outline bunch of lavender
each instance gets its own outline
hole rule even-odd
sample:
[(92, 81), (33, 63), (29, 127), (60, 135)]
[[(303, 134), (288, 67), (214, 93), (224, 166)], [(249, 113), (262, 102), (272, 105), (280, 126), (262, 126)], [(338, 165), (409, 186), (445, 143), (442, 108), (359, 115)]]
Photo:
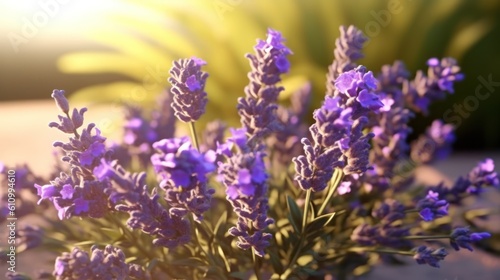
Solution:
[[(237, 107), (242, 127), (229, 129), (231, 136), (225, 137), (226, 125), (219, 120), (208, 124), (199, 141), (194, 124), (203, 116), (208, 99), (204, 87), (209, 75), (201, 70), (206, 63), (197, 57), (175, 61), (170, 72), (170, 98), (150, 121), (139, 109), (128, 107), (123, 142), (106, 146), (105, 139), (92, 123), (82, 130), (84, 109), (71, 111), (63, 91), (55, 90), (52, 95), (63, 114), (52, 126), (72, 136), (68, 143), (56, 142), (54, 146), (62, 148), (67, 167), (58, 167), (63, 172), (47, 185), (34, 185), (40, 202), (49, 201), (59, 213), (58, 229), (68, 239), (58, 245), (74, 248), (71, 253), (59, 249), (52, 276), (44, 275), (45, 279), (170, 279), (317, 279), (332, 276), (339, 280), (367, 272), (375, 259), (389, 261), (404, 256), (412, 257), (416, 263), (438, 267), (449, 253), (447, 248), (473, 250), (472, 243), (482, 242), (484, 247), (491, 234), (478, 227), (473, 220), (495, 212), (479, 211), (480, 215), (464, 212), (468, 226), (453, 218), (470, 197), (476, 197), (500, 185), (493, 161), (487, 158), (450, 186), (443, 184), (424, 186), (413, 180), (416, 166), (443, 159), (449, 154), (454, 138), (452, 126), (436, 119), (426, 132), (410, 145), (407, 140), (410, 133), (409, 121), (418, 113), (426, 113), (430, 104), (453, 92), (454, 83), (464, 77), (455, 61), (449, 58), (428, 60), (428, 74), (419, 71), (412, 81), (402, 62), (385, 65), (378, 75), (354, 62), (362, 56), (362, 47), (366, 39), (360, 30), (352, 26), (341, 27), (334, 54), (335, 58), (327, 75), (325, 99), (313, 113), (314, 122), (307, 130), (306, 119), (311, 90), (308, 85), (293, 95), (289, 107), (278, 104), (281, 78), (292, 67), (286, 57), (291, 54), (279, 32), (269, 28), (266, 40), (258, 40), (253, 54), (247, 54), (250, 62), (249, 84)], [(43, 246), (50, 237), (50, 229), (26, 228), (20, 241), (27, 247)], [(190, 126), (191, 136), (176, 137), (172, 114)], [(132, 173), (122, 159), (139, 155), (144, 172)], [(8, 278), (25, 277), (11, 272)]]

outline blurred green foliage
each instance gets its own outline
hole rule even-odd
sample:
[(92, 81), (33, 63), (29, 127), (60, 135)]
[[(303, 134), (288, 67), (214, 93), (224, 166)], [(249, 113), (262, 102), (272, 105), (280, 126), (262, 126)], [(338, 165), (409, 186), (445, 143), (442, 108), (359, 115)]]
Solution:
[[(279, 30), (287, 40), (286, 44), (295, 53), (290, 57), (292, 69), (282, 82), (286, 88), (283, 98), (309, 80), (313, 84), (314, 100), (311, 109), (318, 107), (324, 95), (326, 70), (333, 59), (334, 42), (339, 33), (338, 26), (352, 24), (363, 30), (369, 39), (365, 49), (365, 58), (358, 62), (377, 73), (382, 65), (390, 63), (397, 59), (404, 61), (413, 75), (417, 69), (425, 69), (425, 61), (431, 57), (453, 56), (458, 60), (467, 79), (456, 86), (456, 93), (445, 101), (434, 104), (429, 117), (418, 116), (413, 125), (418, 133), (435, 118), (442, 118), (445, 111), (453, 108), (453, 104), (462, 104), (467, 96), (473, 95), (480, 75), (485, 78), (492, 74), (492, 81), (500, 80), (498, 48), (500, 50), (500, 2), (493, 0), (468, 1), (450, 0), (335, 1), (325, 0), (217, 0), (149, 1), (127, 0), (128, 4), (136, 7), (138, 11), (127, 14), (110, 14), (110, 23), (90, 34), (89, 39), (108, 47), (107, 51), (82, 51), (62, 55), (58, 63), (62, 72), (74, 74), (110, 73), (123, 75), (123, 81), (91, 85), (74, 93), (71, 98), (95, 102), (130, 102), (145, 105), (153, 103), (156, 96), (167, 84), (168, 71), (174, 59), (197, 56), (209, 62), (204, 70), (210, 74), (206, 87), (209, 97), (208, 111), (201, 122), (219, 118), (224, 119), (235, 125), (239, 120), (235, 109), (237, 97), (243, 96), (243, 89), (248, 82), (246, 75), (250, 68), (244, 54), (252, 51), (256, 38), (264, 38), (267, 27)], [(470, 141), (477, 148), (500, 148), (499, 110), (500, 98), (494, 91), (487, 100), (481, 101), (477, 109), (464, 118), (458, 130), (459, 144), (471, 149)]]

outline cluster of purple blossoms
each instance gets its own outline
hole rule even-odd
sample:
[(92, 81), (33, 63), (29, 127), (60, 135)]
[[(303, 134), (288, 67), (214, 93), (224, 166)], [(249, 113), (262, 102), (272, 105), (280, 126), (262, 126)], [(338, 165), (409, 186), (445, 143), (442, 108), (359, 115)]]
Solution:
[[(55, 127), (67, 134), (71, 134), (69, 143), (55, 142), (53, 146), (62, 148), (64, 154), (62, 161), (69, 163), (70, 167), (70, 175), (63, 172), (56, 178), (48, 184), (42, 186), (35, 184), (37, 192), (40, 197), (39, 203), (46, 199), (52, 202), (58, 211), (58, 215), (60, 219), (67, 219), (73, 216), (87, 216), (95, 218), (103, 217), (109, 210), (108, 203), (108, 195), (110, 186), (108, 182), (96, 180), (92, 170), (100, 163), (101, 159), (105, 157), (107, 152), (104, 143), (106, 138), (100, 135), (100, 132), (93, 123), (90, 124), (78, 134), (78, 129), (83, 125), (85, 108), (78, 111), (75, 107), (70, 117), (68, 102), (62, 90), (54, 90), (52, 96), (55, 100), (57, 105), (66, 116), (59, 116), (59, 123), (54, 122), (49, 124), (50, 127)], [(93, 131), (95, 127), (95, 134)]]
[[(36, 181), (39, 181), (43, 179), (35, 175), (27, 165), (21, 165), (13, 167), (7, 166), (0, 162), (0, 184), (4, 186), (8, 186), (10, 178), (11, 181), (13, 177), (15, 181), (14, 185), (15, 189), (16, 200), (12, 196), (11, 192), (10, 197), (6, 187), (0, 190), (0, 198), (4, 203), (0, 207), (0, 223), (5, 221), (11, 211), (11, 206), (15, 203), (15, 213), (17, 218), (20, 218), (29, 214), (35, 213), (39, 206), (36, 205), (37, 198), (36, 191), (33, 187)], [(9, 176), (11, 169), (15, 175), (15, 177)]]
[(410, 235), (410, 231), (408, 227), (401, 225), (401, 221), (406, 217), (404, 205), (392, 199), (388, 199), (378, 207), (372, 211), (372, 217), (377, 219), (377, 223), (372, 225), (367, 223), (363, 223), (356, 227), (351, 235), (351, 239), (361, 245), (368, 246), (380, 245), (395, 248), (412, 248), (412, 241), (403, 238)]
[(281, 81), (280, 75), (289, 71), (290, 64), (286, 57), (292, 52), (283, 44), (284, 40), (279, 32), (269, 28), (266, 41), (260, 40), (254, 48), (256, 54), (247, 54), (247, 57), (250, 61), (251, 71), (248, 75), (250, 82), (245, 88), (246, 97), (238, 99), (238, 103), (237, 107), (242, 126), (245, 127), (250, 137), (250, 143), (256, 142), (254, 139), (262, 139), (279, 128), (279, 122), (276, 117), (277, 101), (279, 93), (285, 88), (275, 85)]
[(124, 134), (123, 139), (124, 145), (123, 150), (116, 147), (109, 149), (114, 151), (113, 158), (118, 159), (123, 166), (129, 161), (122, 159), (128, 156), (138, 156), (143, 166), (147, 166), (153, 151), (152, 144), (159, 140), (174, 137), (176, 119), (171, 105), (174, 96), (166, 89), (160, 96), (157, 104), (159, 104), (158, 108), (152, 111), (149, 118), (146, 117), (144, 112), (141, 108), (130, 105), (126, 106), (125, 119), (126, 120), (123, 126)]
[(193, 214), (197, 222), (203, 220), (203, 213), (209, 209), (211, 198), (216, 190), (207, 188), (207, 175), (216, 169), (213, 163), (214, 158), (209, 158), (209, 154), (203, 155), (195, 149), (191, 147), (191, 143), (187, 137), (178, 138), (164, 139), (152, 144), (157, 153), (152, 155), (151, 160), (155, 171), (158, 175), (160, 183), (160, 187), (165, 190), (165, 199), (170, 207), (170, 214), (182, 217), (189, 213)]
[(202, 142), (200, 149), (204, 152), (208, 152), (210, 150), (214, 151), (217, 150), (217, 145), (224, 142), (224, 134), (227, 128), (227, 126), (225, 122), (218, 120), (207, 123), (206, 127), (202, 134), (201, 138)]
[(175, 112), (175, 116), (183, 122), (193, 122), (197, 120), (205, 113), (205, 109), (207, 102), (207, 94), (204, 90), (205, 85), (208, 74), (201, 71), (201, 67), (207, 63), (199, 58), (194, 57), (189, 59), (182, 59), (175, 61), (173, 66), (170, 71), (171, 76), (168, 80), (172, 86), (171, 91), (173, 95), (173, 101), (171, 105)]
[(450, 93), (454, 93), (454, 83), (464, 79), (464, 75), (460, 72), (460, 68), (453, 58), (443, 58), (441, 61), (436, 58), (432, 58), (427, 61), (428, 67), (429, 65), (427, 77), (422, 71), (418, 71), (413, 81), (406, 80), (403, 84), (403, 93), (406, 101), (406, 105), (416, 111), (426, 114), (428, 113), (428, 108), (431, 102), (445, 98), (447, 92)]
[(302, 151), (301, 146), (301, 139), (308, 136), (308, 127), (304, 122), (304, 117), (309, 105), (311, 97), (311, 85), (308, 83), (291, 95), (291, 106), (287, 108), (283, 106), (278, 106), (276, 113), (278, 119), (280, 123), (281, 129), (273, 133), (267, 140), (267, 146), (273, 148), (269, 151), (273, 164), (279, 164), (283, 166), (288, 167), (294, 157), (299, 156)]
[(309, 129), (314, 143), (306, 138), (302, 139), (305, 155), (294, 158), (297, 174), (296, 179), (303, 190), (311, 189), (316, 192), (325, 189), (333, 174), (335, 168), (341, 168), (345, 174), (362, 174), (368, 169), (369, 153), (370, 146), (369, 141), (373, 137), (373, 133), (363, 134), (363, 130), (368, 124), (368, 114), (377, 112), (383, 105), (379, 98), (374, 92), (377, 87), (377, 82), (372, 73), (366, 70), (362, 65), (355, 69), (341, 74), (335, 82), (337, 90), (334, 98), (327, 96), (321, 108), (316, 110), (313, 115), (315, 122)]
[(416, 141), (412, 143), (411, 150), (411, 157), (414, 162), (422, 164), (426, 164), (431, 162), (434, 160), (440, 160), (446, 158), (451, 152), (452, 145), (455, 141), (454, 128), (451, 124), (445, 124), (439, 120), (435, 120), (427, 129), (425, 135), (421, 135)]
[(87, 279), (91, 280), (106, 279), (150, 279), (149, 273), (143, 270), (140, 266), (132, 264), (127, 264), (125, 255), (121, 250), (108, 244), (103, 251), (94, 246), (91, 249), (91, 256), (85, 251), (75, 247), (70, 253), (65, 252), (56, 259), (53, 275), (59, 280), (68, 279)]
[(400, 88), (403, 81), (407, 78), (408, 74), (402, 63), (397, 61), (392, 65), (386, 65), (382, 67), (382, 72), (378, 77), (380, 84), (378, 91), (379, 96), (383, 104), (378, 114), (372, 114), (370, 122), (371, 130), (374, 136), (372, 140), (372, 148), (370, 152), (370, 163), (373, 168), (365, 173), (365, 183), (370, 185), (370, 187), (380, 191), (388, 189), (391, 183), (396, 184), (393, 180), (394, 176), (394, 170), (398, 162), (404, 157), (409, 148), (407, 143), (407, 139), (412, 130), (408, 125), (409, 121), (414, 115), (410, 110), (404, 107), (404, 100)]
[(451, 188), (448, 188), (442, 184), (429, 188), (434, 192), (439, 194), (439, 199), (444, 199), (451, 204), (460, 204), (462, 200), (467, 194), (478, 195), (482, 193), (484, 186), (499, 187), (500, 183), (498, 173), (494, 171), (494, 161), (488, 158), (480, 162), (479, 162), (477, 166), (472, 169), (467, 176), (458, 178)]
[(116, 191), (110, 195), (110, 200), (116, 210), (122, 212), (128, 213), (130, 217), (127, 222), (128, 226), (133, 229), (138, 229), (146, 233), (155, 237), (153, 244), (157, 246), (162, 246), (172, 248), (185, 244), (191, 240), (191, 228), (188, 220), (172, 214), (159, 202), (160, 196), (154, 189), (151, 195), (145, 183), (146, 176), (145, 173), (133, 174), (128, 173), (119, 165), (115, 162), (109, 162), (102, 160), (100, 165), (94, 169), (95, 174), (100, 180), (104, 180), (112, 182)]
[(343, 73), (352, 70), (357, 66), (354, 62), (364, 56), (362, 52), (363, 45), (367, 40), (362, 31), (351, 25), (350, 27), (340, 26), (340, 37), (335, 40), (334, 60), (329, 67), (329, 71), (326, 77), (327, 78), (326, 87), (326, 95), (331, 97), (335, 96), (336, 86), (336, 79)]
[[(232, 235), (238, 237), (237, 246), (245, 250), (251, 248), (255, 249), (255, 254), (259, 256), (264, 256), (264, 249), (270, 245), (271, 234), (265, 232), (268, 225), (274, 223), (273, 219), (267, 217), (268, 205), (267, 193), (268, 187), (267, 182), (268, 176), (265, 170), (263, 158), (265, 155), (262, 149), (254, 150), (249, 145), (245, 127), (240, 129), (231, 129), (232, 135), (225, 143), (220, 146), (219, 152), (227, 157), (227, 162), (219, 162), (218, 172), (219, 178), (226, 187), (226, 195), (234, 210), (238, 217), (238, 223), (228, 231)], [(238, 152), (231, 152), (233, 147), (238, 149)]]
[(487, 232), (472, 233), (469, 228), (465, 227), (460, 227), (455, 229), (454, 229), (450, 235), (450, 245), (458, 252), (460, 248), (464, 248), (470, 251), (474, 251), (470, 243), (477, 242), (483, 239), (491, 237), (491, 234)]
[(430, 190), (426, 196), (426, 197), (422, 199), (417, 202), (416, 208), (419, 212), (419, 216), (420, 215), (424, 221), (431, 221), (438, 218), (443, 217), (448, 215), (448, 211), (449, 203), (445, 200), (439, 198), (439, 194)]
[(422, 245), (422, 246), (417, 247), (413, 250), (415, 253), (414, 258), (418, 264), (427, 264), (433, 267), (439, 268), (439, 261), (444, 260), (444, 259), (448, 254), (448, 253), (444, 248), (434, 249), (430, 248), (426, 246)]

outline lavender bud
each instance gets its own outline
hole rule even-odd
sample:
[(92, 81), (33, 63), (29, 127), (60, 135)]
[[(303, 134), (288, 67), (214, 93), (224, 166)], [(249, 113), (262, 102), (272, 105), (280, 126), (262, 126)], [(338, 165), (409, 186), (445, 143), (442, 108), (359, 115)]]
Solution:
[(55, 100), (56, 104), (60, 110), (67, 114), (69, 111), (69, 104), (67, 99), (64, 94), (65, 94), (65, 91), (63, 90), (54, 89), (52, 94), (51, 97)]

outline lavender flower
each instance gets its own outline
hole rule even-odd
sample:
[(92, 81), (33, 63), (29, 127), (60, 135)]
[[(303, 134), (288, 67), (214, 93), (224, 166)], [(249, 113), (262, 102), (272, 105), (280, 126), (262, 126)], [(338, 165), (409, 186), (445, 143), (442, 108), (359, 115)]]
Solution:
[(191, 240), (191, 229), (189, 221), (179, 216), (170, 214), (158, 201), (160, 197), (157, 193), (153, 192), (151, 196), (149, 195), (145, 186), (143, 190), (140, 194), (139, 199), (136, 203), (121, 204), (116, 206), (116, 210), (129, 213), (130, 217), (127, 222), (128, 226), (133, 229), (138, 229), (147, 234), (154, 236), (153, 245), (158, 246), (163, 246), (169, 248), (174, 248), (187, 243)]
[(127, 212), (130, 216), (126, 224), (133, 229), (139, 229), (146, 233), (155, 237), (153, 244), (157, 246), (162, 246), (172, 248), (188, 243), (191, 238), (189, 221), (176, 215), (172, 215), (159, 201), (160, 197), (154, 189), (151, 195), (145, 183), (146, 178), (145, 173), (135, 174), (131, 174), (127, 172), (115, 162), (109, 163), (103, 159), (100, 165), (93, 171), (100, 180), (112, 181), (115, 185), (115, 191), (110, 196), (110, 200), (117, 211)]
[(446, 199), (450, 204), (460, 204), (463, 198), (469, 195), (478, 195), (482, 193), (482, 187), (485, 185), (490, 185), (494, 187), (499, 187), (499, 181), (498, 174), (494, 170), (494, 162), (490, 159), (486, 159), (483, 161), (479, 162), (477, 166), (465, 177), (459, 177), (450, 189), (441, 184), (431, 188), (432, 191), (438, 193), (440, 198)]
[[(151, 112), (150, 117), (146, 117), (142, 109), (131, 105), (126, 106), (125, 118), (126, 120), (123, 127), (124, 131), (124, 136), (123, 138), (125, 145), (123, 145), (129, 155), (138, 157), (143, 166), (147, 166), (153, 151), (152, 144), (160, 139), (173, 138), (175, 130), (175, 121), (174, 110), (170, 107), (174, 97), (169, 91), (165, 90), (158, 99), (159, 106)], [(123, 155), (119, 154), (120, 150), (117, 150), (112, 156), (116, 158)], [(126, 166), (127, 161), (122, 159), (121, 163)]]
[(23, 273), (15, 272), (14, 272), (9, 271), (5, 273), (6, 280), (30, 280), (33, 279), (24, 274)]
[(252, 143), (257, 139), (262, 139), (272, 132), (278, 129), (279, 123), (276, 118), (275, 113), (277, 106), (276, 104), (279, 93), (285, 88), (276, 86), (277, 83), (281, 81), (280, 75), (284, 73), (288, 72), (290, 65), (286, 57), (292, 52), (283, 44), (284, 40), (279, 32), (269, 28), (266, 41), (258, 40), (257, 44), (254, 48), (255, 54), (247, 54), (246, 57), (250, 60), (250, 64), (252, 69), (248, 76), (250, 80), (250, 84), (245, 87), (245, 98), (239, 98), (237, 107), (242, 126), (246, 128), (247, 132), (250, 136), (250, 143)]
[(479, 241), (483, 239), (491, 237), (491, 234), (487, 232), (472, 233), (468, 227), (461, 227), (454, 229), (450, 236), (450, 244), (457, 252), (462, 248), (468, 249), (469, 251), (473, 251), (471, 243)]
[(18, 252), (21, 252), (38, 247), (43, 243), (44, 231), (41, 227), (35, 226), (26, 225), (19, 229), (17, 238), (16, 243), (18, 247)]
[(419, 137), (411, 146), (411, 157), (414, 162), (422, 164), (430, 163), (434, 160), (440, 160), (446, 158), (451, 152), (451, 147), (455, 139), (453, 126), (449, 124), (445, 124), (439, 120), (435, 120), (430, 127), (426, 130), (426, 134)]
[(470, 171), (467, 177), (471, 184), (467, 190), (470, 193), (479, 193), (481, 190), (481, 186), (485, 185), (489, 186), (498, 187), (500, 186), (500, 182), (499, 180), (498, 173), (494, 171), (495, 166), (493, 160), (488, 158), (478, 163), (478, 165)]
[(363, 57), (362, 50), (364, 42), (368, 39), (363, 35), (362, 31), (351, 25), (350, 27), (340, 26), (340, 35), (335, 42), (334, 59), (328, 70), (326, 86), (327, 90), (326, 95), (332, 97), (336, 96), (335, 92), (336, 90), (336, 81), (340, 74), (353, 69), (356, 67), (355, 61)]
[(107, 193), (110, 187), (109, 183), (105, 181), (97, 181), (93, 174), (93, 170), (107, 154), (104, 142), (106, 138), (100, 135), (100, 131), (96, 128), (93, 134), (93, 130), (96, 126), (92, 123), (82, 130), (80, 135), (77, 130), (83, 125), (84, 121), (83, 113), (88, 109), (84, 108), (79, 110), (75, 109), (70, 117), (65, 107), (67, 102), (64, 96), (64, 91), (54, 90), (53, 96), (58, 105), (65, 114), (65, 116), (59, 116), (59, 123), (53, 122), (48, 125), (51, 127), (55, 127), (67, 134), (73, 135), (68, 143), (56, 142), (52, 145), (62, 148), (64, 156), (61, 160), (70, 164), (70, 175), (63, 172), (49, 184), (43, 185), (34, 184), (40, 197), (39, 204), (42, 200), (46, 199), (52, 202), (58, 211), (58, 215), (60, 219), (67, 219), (73, 216), (87, 216), (95, 218), (103, 217), (109, 210)]
[[(42, 180), (41, 178), (35, 175), (27, 165), (20, 165), (13, 167), (7, 166), (0, 162), (0, 184), (6, 186), (9, 184), (9, 175), (8, 170), (13, 170), (15, 174), (15, 185), (14, 183), (15, 191), (15, 213), (17, 218), (19, 218), (36, 212), (36, 202), (37, 198), (36, 191), (33, 186), (36, 181)], [(0, 224), (7, 219), (12, 208), (12, 201), (13, 203), (12, 193), (9, 193), (7, 188), (0, 190), (0, 199), (4, 202), (0, 207)]]
[(175, 116), (180, 120), (184, 122), (193, 122), (199, 119), (204, 114), (207, 101), (207, 95), (204, 89), (208, 74), (201, 71), (201, 67), (207, 63), (198, 58), (192, 58), (190, 59), (182, 59), (175, 61), (173, 66), (170, 71), (171, 76), (168, 80), (172, 86), (171, 90), (173, 94), (173, 98), (172, 107), (175, 112)]
[(394, 176), (394, 169), (398, 163), (409, 149), (408, 145), (406, 141), (411, 131), (408, 124), (413, 115), (408, 109), (403, 108), (402, 98), (397, 93), (393, 93), (393, 97), (386, 95), (382, 100), (385, 106), (380, 109), (380, 113), (374, 116), (375, 124), (372, 128), (373, 137), (372, 142), (373, 147), (370, 152), (370, 163), (373, 169), (366, 172), (366, 182), (370, 184), (378, 190), (382, 191), (389, 188), (390, 183)]
[(217, 144), (224, 143), (224, 134), (226, 130), (227, 126), (225, 122), (218, 120), (211, 122), (207, 123), (206, 128), (202, 135), (202, 147), (200, 147), (202, 151), (206, 152), (210, 150), (217, 150)]
[(428, 108), (431, 102), (442, 99), (446, 96), (446, 92), (453, 93), (454, 89), (453, 86), (455, 82), (463, 80), (464, 76), (460, 71), (460, 68), (454, 59), (450, 58), (444, 58), (440, 61), (435, 58), (430, 58), (427, 63), (429, 67), (427, 77), (422, 71), (418, 71), (413, 81), (404, 81), (402, 90), (407, 104), (408, 106), (417, 112), (428, 113)]
[(295, 178), (299, 185), (303, 190), (307, 190), (311, 189), (316, 192), (325, 189), (333, 174), (335, 167), (343, 168), (346, 164), (342, 154), (340, 143), (341, 138), (349, 140), (349, 135), (352, 124), (350, 108), (345, 110), (339, 107), (338, 98), (334, 98), (326, 97), (322, 107), (316, 110), (313, 115), (316, 121), (310, 128), (314, 143), (304, 137), (301, 142), (304, 146), (305, 155), (301, 155), (293, 159), (297, 175)]
[[(137, 273), (137, 267), (126, 263), (124, 254), (121, 250), (110, 245), (107, 245), (103, 251), (94, 246), (91, 249), (91, 256), (86, 252), (78, 248), (74, 248), (71, 253), (64, 252), (63, 254), (56, 259), (53, 275), (59, 280), (66, 279), (149, 279), (149, 276), (147, 272)], [(130, 270), (133, 270), (135, 275), (140, 276), (145, 278), (136, 278), (129, 274)]]
[(104, 216), (109, 211), (107, 190), (111, 187), (107, 181), (89, 180), (74, 181), (68, 174), (61, 173), (60, 177), (56, 178), (48, 184), (42, 186), (37, 184), (35, 186), (40, 197), (39, 204), (46, 199), (52, 202), (57, 210), (59, 219), (68, 219), (74, 216), (88, 216), (94, 218), (99, 218)]
[(401, 225), (401, 221), (405, 218), (404, 206), (395, 200), (387, 199), (386, 201), (372, 211), (372, 216), (380, 221), (373, 225), (366, 223), (359, 224), (351, 234), (351, 239), (361, 245), (368, 246), (380, 245), (395, 248), (412, 248), (412, 241), (403, 238), (410, 235), (410, 229)]
[(232, 130), (233, 137), (228, 140), (227, 146), (237, 145), (239, 153), (232, 153), (226, 150), (228, 155), (227, 162), (219, 162), (218, 172), (221, 180), (226, 187), (226, 196), (238, 217), (238, 223), (228, 231), (232, 235), (238, 237), (237, 246), (245, 250), (250, 248), (254, 249), (256, 255), (263, 257), (265, 253), (264, 249), (270, 245), (271, 234), (265, 232), (268, 225), (274, 223), (273, 219), (267, 217), (268, 206), (267, 191), (268, 187), (266, 182), (268, 177), (266, 173), (263, 159), (264, 155), (261, 149), (257, 150), (252, 150), (248, 144), (245, 128), (236, 130)]
[(180, 138), (164, 139), (152, 145), (157, 152), (150, 158), (153, 166), (160, 179), (160, 187), (166, 191), (165, 199), (171, 207), (170, 212), (181, 217), (190, 212), (195, 215), (195, 220), (200, 221), (204, 212), (209, 209), (211, 198), (215, 190), (211, 189), (207, 189), (207, 174), (215, 170), (215, 166), (207, 159), (195, 149), (193, 149), (187, 137)]
[[(406, 67), (402, 61), (396, 61), (391, 65), (383, 65), (381, 69), (381, 73), (376, 77), (380, 84), (380, 91), (385, 93), (398, 100), (398, 102), (400, 98), (397, 98), (397, 96), (402, 96), (401, 87), (404, 82), (409, 78), (409, 73)], [(404, 103), (404, 101), (401, 97), (401, 99)]]
[(410, 230), (404, 227), (389, 224), (377, 225), (370, 225), (363, 223), (354, 229), (351, 235), (351, 239), (361, 245), (366, 246), (373, 246), (378, 245), (385, 246), (393, 248), (407, 248), (412, 246), (412, 242), (403, 238), (409, 236)]
[(416, 207), (420, 215), (424, 221), (431, 221), (437, 218), (443, 217), (448, 215), (448, 209), (449, 203), (445, 200), (439, 200), (439, 194), (430, 190), (425, 198), (419, 200)]
[(299, 156), (301, 152), (301, 146), (300, 139), (308, 136), (308, 132), (307, 125), (303, 123), (303, 118), (307, 110), (311, 97), (311, 87), (309, 83), (306, 83), (301, 89), (293, 93), (291, 97), (291, 105), (289, 109), (282, 106), (278, 106), (276, 114), (281, 126), (281, 129), (272, 134), (267, 140), (268, 147), (273, 147), (270, 151), (270, 156), (274, 164), (279, 164), (283, 166), (288, 167), (294, 157)]
[(427, 264), (433, 267), (439, 268), (439, 261), (444, 260), (444, 259), (448, 254), (444, 248), (434, 249), (424, 246), (420, 246), (414, 249), (415, 254), (413, 258), (415, 259), (418, 264)]
[(380, 109), (384, 105), (374, 91), (377, 89), (377, 81), (374, 77), (372, 72), (367, 70), (364, 66), (358, 66), (357, 68), (340, 74), (335, 82), (336, 92), (334, 95), (341, 98), (341, 103), (348, 107), (352, 107), (353, 111), (353, 119), (357, 119), (362, 116), (366, 116), (370, 112)]

